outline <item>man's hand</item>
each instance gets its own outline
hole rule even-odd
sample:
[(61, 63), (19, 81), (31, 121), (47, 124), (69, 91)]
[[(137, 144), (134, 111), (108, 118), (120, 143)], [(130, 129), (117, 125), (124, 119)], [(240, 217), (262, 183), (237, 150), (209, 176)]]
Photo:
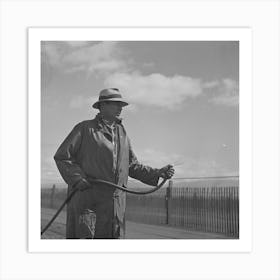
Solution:
[(170, 165), (170, 164), (160, 169), (160, 174), (159, 176), (165, 179), (171, 179), (175, 172), (173, 165)]
[(77, 184), (76, 184), (74, 188), (77, 188), (79, 191), (83, 191), (89, 188), (90, 186), (91, 188), (91, 184), (85, 179), (80, 180)]

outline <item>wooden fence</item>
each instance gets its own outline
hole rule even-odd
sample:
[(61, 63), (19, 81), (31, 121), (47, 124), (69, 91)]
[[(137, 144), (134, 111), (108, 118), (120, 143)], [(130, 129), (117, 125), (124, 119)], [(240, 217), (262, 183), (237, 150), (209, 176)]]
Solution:
[[(152, 194), (138, 196), (140, 195), (127, 194), (126, 219), (131, 221), (159, 225), (168, 225), (175, 227), (186, 228), (187, 230), (208, 232), (215, 233), (220, 233), (235, 238), (239, 237), (239, 186), (227, 187), (172, 187), (172, 180), (167, 188), (163, 188)], [(56, 209), (60, 206), (66, 197), (66, 189), (56, 189), (54, 185), (51, 189), (42, 189), (41, 194), (41, 206)]]
[(167, 224), (174, 227), (181, 227), (190, 230), (208, 232), (219, 233), (236, 238), (239, 238), (239, 186), (229, 187), (172, 187), (171, 182), (168, 188), (162, 189), (154, 194), (146, 196), (141, 196), (127, 195), (127, 201), (126, 218), (132, 221), (151, 224)]

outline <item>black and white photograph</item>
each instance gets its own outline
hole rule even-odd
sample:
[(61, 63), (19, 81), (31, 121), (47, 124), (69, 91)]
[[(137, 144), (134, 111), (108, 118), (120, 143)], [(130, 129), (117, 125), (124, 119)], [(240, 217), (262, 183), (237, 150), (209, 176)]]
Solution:
[(279, 280), (280, 274), (279, 228), (280, 102), (279, 90), (280, 54), (280, 2), (276, 0), (215, 0), (97, 1), (65, 0), (61, 1), (1, 0), (0, 5), (0, 274), (0, 279), (57, 280), (110, 280), (152, 279), (159, 280), (225, 280)]
[(41, 41), (41, 238), (46, 239), (239, 239), (239, 41)]

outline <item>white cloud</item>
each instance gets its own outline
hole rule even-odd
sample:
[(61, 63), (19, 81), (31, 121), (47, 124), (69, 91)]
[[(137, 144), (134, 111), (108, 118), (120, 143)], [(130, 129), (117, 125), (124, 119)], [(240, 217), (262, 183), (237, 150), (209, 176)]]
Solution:
[(74, 63), (88, 62), (88, 60), (95, 61), (105, 60), (111, 57), (115, 50), (116, 50), (117, 42), (105, 41), (107, 42), (103, 42), (95, 44), (94, 44), (86, 48), (75, 50), (65, 57), (64, 60), (69, 62)]
[(106, 41), (75, 50), (64, 56), (63, 61), (70, 66), (70, 71), (74, 69), (78, 71), (79, 70), (85, 70), (89, 73), (99, 73), (106, 74), (112, 71), (121, 70), (125, 70), (127, 67), (126, 61), (122, 59), (122, 54), (121, 50), (117, 47), (118, 43), (114, 42)]
[(91, 64), (88, 69), (91, 72), (100, 71), (104, 72), (108, 72), (118, 70), (125, 69), (126, 67), (126, 65), (124, 61), (117, 59), (107, 59), (109, 60), (105, 60), (97, 61)]
[(213, 103), (219, 105), (223, 105), (227, 106), (234, 107), (239, 105), (239, 97), (237, 96), (224, 96), (220, 95), (220, 96), (215, 97), (210, 101)]
[(214, 88), (219, 86), (219, 81), (215, 80), (214, 81), (206, 82), (203, 84), (203, 87), (207, 89), (209, 89)]
[(97, 99), (97, 97), (95, 96), (90, 97), (86, 97), (82, 95), (76, 95), (72, 97), (70, 101), (69, 106), (71, 109), (75, 109), (84, 107), (88, 109)]
[(86, 69), (88, 68), (84, 65), (77, 65), (79, 66), (74, 66), (70, 68), (68, 68), (64, 71), (67, 73), (74, 73), (84, 71), (88, 70)]
[(92, 42), (82, 41), (73, 41), (51, 42), (45, 41), (42, 45), (42, 57), (44, 62), (61, 69), (69, 73), (84, 71), (88, 74), (96, 73), (99, 74), (107, 74), (113, 71), (126, 71), (128, 68), (128, 60), (123, 59), (124, 54), (118, 46), (118, 42), (106, 41), (93, 44)]
[[(180, 109), (183, 104), (190, 98), (195, 98), (202, 96), (211, 103), (220, 106), (238, 106), (239, 102), (238, 84), (237, 81), (227, 78), (221, 80), (203, 81), (200, 79), (180, 75), (166, 76), (160, 73), (156, 73), (145, 75), (138, 71), (135, 64), (133, 64), (133, 59), (128, 57), (124, 50), (120, 47), (118, 42), (106, 41), (97, 43), (84, 41), (67, 41), (63, 42), (44, 42), (42, 45), (42, 57), (43, 65), (45, 65), (43, 73), (47, 76), (49, 68), (46, 65), (59, 68), (67, 73), (84, 72), (88, 77), (93, 74), (104, 80), (105, 87), (117, 87), (123, 92), (125, 96), (136, 108), (140, 105), (151, 106), (173, 110)], [(87, 104), (87, 96), (83, 102), (81, 96), (79, 100), (73, 100), (71, 107), (79, 107), (82, 103)], [(150, 62), (142, 64), (148, 66), (155, 66), (151, 60)]]
[(121, 91), (125, 93), (126, 97), (134, 104), (149, 105), (173, 109), (177, 106), (179, 106), (188, 98), (193, 98), (199, 96), (202, 92), (202, 87), (200, 79), (195, 79), (188, 77), (176, 75), (171, 77), (168, 77), (158, 73), (151, 74), (146, 76), (138, 72), (134, 72), (132, 73), (116, 73), (109, 76), (105, 79), (105, 85), (109, 87), (115, 87), (120, 88)]
[(190, 98), (195, 98), (204, 94), (204, 98), (208, 98), (209, 102), (219, 105), (230, 106), (238, 106), (239, 102), (238, 84), (235, 80), (229, 79), (224, 79), (220, 81), (216, 80), (207, 82), (203, 82), (199, 79), (195, 79), (190, 77), (177, 75), (171, 76), (165, 76), (159, 73), (155, 73), (148, 75), (144, 75), (139, 72), (133, 71), (135, 72), (119, 73), (113, 73), (106, 78), (104, 84), (109, 87), (116, 87), (120, 89), (131, 103), (139, 105), (146, 105), (166, 108), (169, 109), (177, 109)]
[[(139, 72), (125, 73), (112, 73), (105, 79), (104, 83), (105, 87), (116, 87), (120, 89), (124, 96), (131, 104), (128, 108), (129, 111), (135, 111), (139, 109), (139, 105), (146, 106), (151, 106), (173, 110), (180, 109), (183, 104), (190, 98), (195, 98), (202, 95), (205, 98), (211, 103), (221, 106), (238, 106), (239, 102), (238, 85), (236, 81), (229, 79), (225, 79), (221, 81), (212, 81), (203, 83), (200, 79), (196, 79), (189, 77), (176, 75), (171, 77), (168, 77), (158, 73), (154, 73), (149, 75), (144, 75)], [(81, 95), (77, 95), (71, 100), (70, 105), (71, 108), (78, 108), (87, 105), (87, 106), (95, 100)], [(99, 97), (95, 96), (96, 100)]]
[(217, 105), (221, 105), (234, 107), (239, 105), (239, 89), (237, 81), (227, 78), (226, 78), (211, 87), (214, 91), (213, 97), (209, 99), (210, 102), (215, 104)]

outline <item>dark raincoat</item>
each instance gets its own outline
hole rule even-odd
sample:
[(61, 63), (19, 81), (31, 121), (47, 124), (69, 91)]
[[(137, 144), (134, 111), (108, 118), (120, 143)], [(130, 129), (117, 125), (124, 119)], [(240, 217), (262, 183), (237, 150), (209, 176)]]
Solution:
[[(85, 180), (90, 181), (91, 178), (95, 178), (105, 180), (121, 186), (127, 187), (128, 176), (139, 180), (146, 184), (155, 186), (158, 182), (158, 169), (143, 165), (139, 163), (131, 147), (130, 142), (122, 123), (118, 121), (113, 130), (108, 127), (98, 113), (95, 119), (84, 121), (76, 125), (58, 149), (54, 157), (58, 168), (63, 178), (68, 185), (68, 194), (80, 180)], [(99, 183), (95, 183), (92, 188), (84, 191), (78, 191), (67, 206), (66, 238), (124, 238), (125, 232), (125, 215), (126, 193), (118, 189)]]

